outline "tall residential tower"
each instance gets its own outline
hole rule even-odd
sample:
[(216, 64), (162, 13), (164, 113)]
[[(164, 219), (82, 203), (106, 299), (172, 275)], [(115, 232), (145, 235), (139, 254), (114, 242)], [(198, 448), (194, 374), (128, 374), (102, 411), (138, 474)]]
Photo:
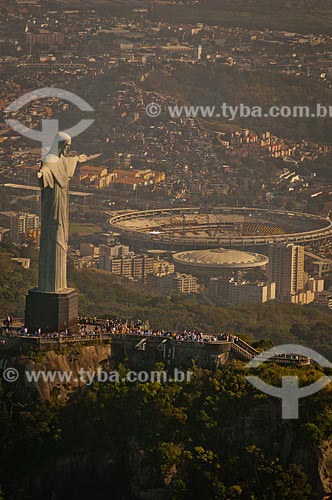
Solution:
[(282, 244), (278, 245), (271, 245), (268, 252), (269, 262), (267, 269), (268, 281), (276, 283), (276, 298), (283, 301), (298, 302), (296, 298), (300, 292), (303, 292), (305, 285), (304, 262), (304, 247), (292, 244)]

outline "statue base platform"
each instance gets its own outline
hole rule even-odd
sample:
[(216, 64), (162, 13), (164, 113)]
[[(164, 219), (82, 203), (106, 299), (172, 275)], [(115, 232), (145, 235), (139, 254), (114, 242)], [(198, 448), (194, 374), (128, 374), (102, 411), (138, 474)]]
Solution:
[(40, 292), (37, 288), (29, 291), (26, 298), (25, 321), (25, 326), (32, 332), (41, 328), (43, 332), (49, 332), (62, 331), (66, 329), (73, 331), (77, 330), (78, 318), (78, 295), (75, 289), (68, 289), (58, 293), (54, 293)]

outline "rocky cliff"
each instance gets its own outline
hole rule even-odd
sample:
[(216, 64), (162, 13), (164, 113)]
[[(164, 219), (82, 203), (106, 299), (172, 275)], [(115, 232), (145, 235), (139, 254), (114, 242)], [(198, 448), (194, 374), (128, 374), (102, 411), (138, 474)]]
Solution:
[[(41, 351), (32, 351), (28, 354), (13, 355), (9, 353), (2, 353), (0, 360), (0, 366), (4, 369), (11, 367), (18, 371), (19, 376), (18, 380), (10, 384), (10, 389), (14, 391), (19, 400), (28, 400), (34, 397), (43, 400), (52, 400), (56, 399), (61, 401), (66, 400), (69, 394), (74, 390), (85, 385), (87, 379), (81, 376), (81, 369), (92, 374), (103, 368), (108, 368), (111, 354), (111, 346), (108, 344), (97, 344), (69, 347), (64, 347), (55, 350)], [(37, 378), (31, 381), (31, 374), (34, 374)]]

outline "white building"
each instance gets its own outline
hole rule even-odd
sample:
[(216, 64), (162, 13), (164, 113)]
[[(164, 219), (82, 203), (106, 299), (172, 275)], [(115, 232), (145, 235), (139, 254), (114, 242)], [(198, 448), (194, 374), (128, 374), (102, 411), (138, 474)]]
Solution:
[(255, 283), (241, 282), (237, 282), (231, 279), (228, 285), (228, 300), (231, 302), (241, 304), (247, 304), (264, 303), (270, 300), (274, 300), (276, 296), (276, 287), (275, 283), (269, 283), (263, 282)]
[(292, 297), (297, 296), (299, 292), (303, 292), (305, 283), (304, 266), (304, 247), (291, 244), (282, 244), (278, 245), (271, 245), (268, 252), (269, 262), (267, 270), (268, 281), (276, 283), (276, 298), (285, 301), (293, 302)]

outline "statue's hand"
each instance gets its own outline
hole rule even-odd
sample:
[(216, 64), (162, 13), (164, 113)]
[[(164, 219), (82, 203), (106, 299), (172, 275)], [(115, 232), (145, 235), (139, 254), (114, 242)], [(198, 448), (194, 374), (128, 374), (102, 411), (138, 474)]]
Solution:
[(78, 156), (78, 162), (81, 163), (88, 161), (89, 157), (87, 155), (83, 154), (82, 154)]
[(89, 159), (90, 160), (100, 157), (102, 153), (96, 153), (98, 154), (93, 154), (88, 157)]
[(91, 160), (92, 160), (102, 155), (101, 154), (101, 153), (97, 154), (89, 155), (82, 154), (78, 156), (78, 162), (81, 163)]

